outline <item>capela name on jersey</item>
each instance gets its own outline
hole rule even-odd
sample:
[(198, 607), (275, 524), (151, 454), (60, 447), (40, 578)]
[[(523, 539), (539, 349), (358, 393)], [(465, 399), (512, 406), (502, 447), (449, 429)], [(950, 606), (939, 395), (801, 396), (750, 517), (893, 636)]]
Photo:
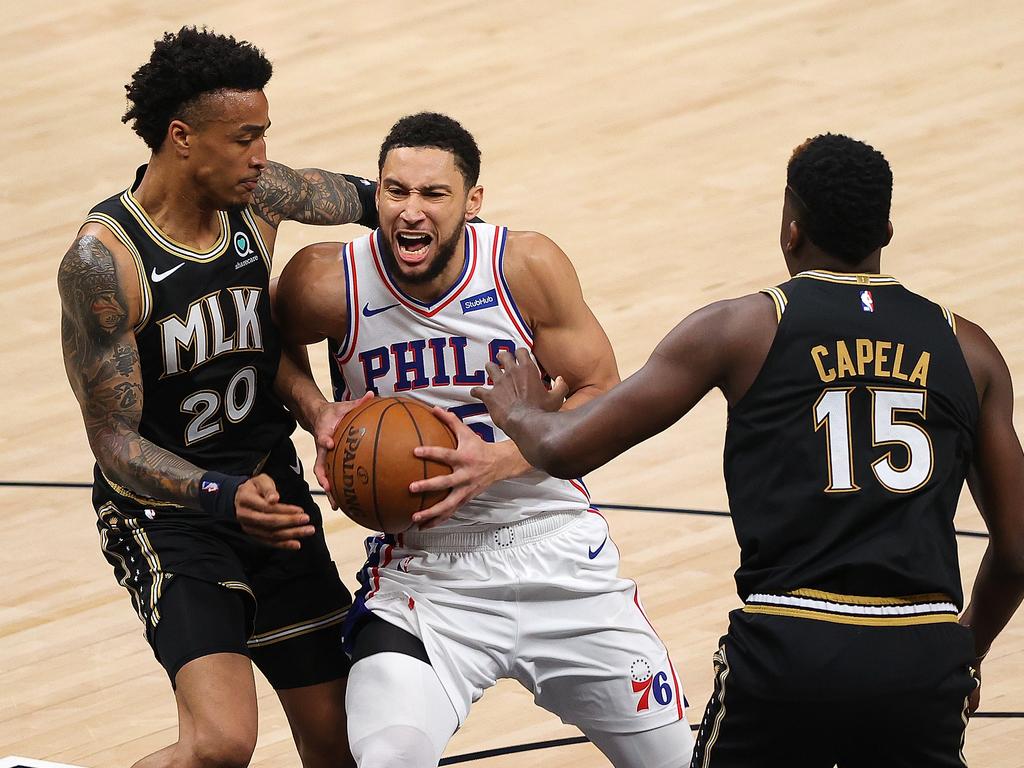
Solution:
[(908, 381), (926, 388), (931, 356), (927, 350), (918, 354), (908, 353), (903, 343), (859, 338), (851, 343), (841, 339), (826, 345), (820, 344), (810, 348), (810, 354), (821, 381), (826, 383), (853, 376), (870, 376)]

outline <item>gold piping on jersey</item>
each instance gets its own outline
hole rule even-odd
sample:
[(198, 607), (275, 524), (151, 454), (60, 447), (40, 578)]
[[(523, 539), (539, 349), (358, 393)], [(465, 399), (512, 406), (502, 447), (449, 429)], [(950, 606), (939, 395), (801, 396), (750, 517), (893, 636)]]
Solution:
[(137, 495), (125, 487), (110, 479), (101, 468), (101, 474), (112, 490), (122, 496), (143, 506), (163, 508), (176, 507), (180, 508), (182, 505), (174, 502), (162, 501)]
[(120, 553), (110, 547), (109, 534), (108, 530), (100, 530), (100, 539), (101, 549), (104, 553), (117, 559), (124, 573), (123, 577), (117, 579), (119, 585), (126, 589), (129, 593), (131, 597), (133, 605), (140, 620), (146, 622), (142, 610), (143, 603), (140, 594), (133, 582), (132, 576), (132, 572), (127, 562)]
[(825, 270), (806, 270), (794, 276), (798, 278), (807, 278), (841, 284), (870, 285), (900, 285), (899, 280), (889, 275), (865, 273), (844, 273)]
[(241, 591), (247, 593), (255, 602), (256, 598), (254, 593), (249, 585), (244, 582), (230, 580), (226, 581), (218, 582), (219, 585), (225, 588)]
[(269, 273), (272, 268), (272, 258), (269, 249), (264, 242), (259, 228), (255, 221), (250, 207), (246, 206), (241, 212), (242, 218), (249, 227), (256, 241), (258, 248)]
[[(141, 596), (134, 582), (132, 571), (128, 563), (120, 553), (110, 546), (110, 531), (105, 528), (99, 531), (101, 550), (106, 554), (114, 558), (119, 562), (124, 575), (117, 579), (118, 583), (129, 592), (132, 602), (140, 621), (146, 622), (142, 612), (142, 604)], [(108, 501), (101, 505), (96, 511), (97, 517), (103, 520), (105, 515), (110, 514), (117, 519), (121, 518), (120, 512), (114, 504)]]
[(152, 582), (150, 588), (150, 601), (149, 605), (150, 611), (149, 622), (152, 627), (156, 627), (160, 618), (158, 602), (162, 594), (165, 583), (170, 577), (164, 574), (158, 557), (146, 533), (138, 521), (132, 518), (125, 518), (126, 524), (132, 532), (133, 537), (139, 545), (149, 566), (152, 577)]
[(951, 622), (957, 622), (958, 610), (949, 597), (941, 594), (921, 595), (902, 597), (872, 597), (845, 595), (807, 589), (801, 589), (783, 594), (751, 594), (742, 610), (747, 613), (795, 617), (851, 625), (878, 626), (903, 626)]
[(835, 614), (829, 614), (816, 611), (772, 606), (746, 606), (742, 609), (745, 613), (756, 614), (764, 614), (809, 619), (841, 624), (864, 626), (905, 626), (941, 623), (956, 623), (957, 619), (956, 615), (950, 614), (934, 614), (911, 617), (876, 617), (850, 616)]
[[(963, 707), (961, 713), (961, 720), (963, 724), (963, 728), (960, 741), (958, 756), (963, 766), (967, 768), (968, 764), (964, 752), (966, 731), (968, 726), (970, 707), (970, 695), (964, 697)], [(979, 687), (980, 685), (980, 680), (976, 675), (976, 671), (972, 666), (971, 673), (975, 678)]]
[(716, 742), (720, 732), (720, 727), (725, 715), (725, 702), (726, 682), (730, 669), (727, 659), (724, 644), (716, 652), (713, 658), (720, 665), (716, 671), (716, 677), (718, 684), (718, 694), (719, 710), (716, 714), (713, 726), (704, 748), (703, 758), (701, 764), (701, 768), (707, 768), (709, 762), (712, 749)]
[(950, 326), (955, 336), (957, 332), (955, 315), (949, 309), (945, 307), (941, 307), (944, 316), (947, 322)]
[(784, 312), (788, 303), (785, 293), (779, 287), (770, 287), (761, 290), (761, 292), (769, 296), (775, 305), (777, 317), (777, 322), (781, 321)]
[(786, 593), (789, 595), (842, 603), (853, 605), (878, 606), (890, 606), (913, 605), (925, 603), (933, 603), (950, 602), (950, 598), (946, 594), (932, 593), (898, 597), (880, 597), (847, 595), (806, 588), (802, 588)]
[(314, 632), (326, 627), (337, 625), (343, 622), (348, 612), (348, 606), (319, 617), (301, 622), (257, 635), (253, 635), (247, 642), (247, 648), (257, 648), (270, 645)]
[(150, 283), (146, 275), (145, 268), (141, 255), (136, 245), (124, 230), (120, 223), (108, 215), (100, 212), (91, 213), (85, 220), (85, 223), (97, 223), (107, 228), (114, 236), (129, 252), (135, 265), (140, 285), (140, 291), (142, 298), (142, 310), (139, 320), (133, 327), (133, 331), (137, 334), (144, 328), (150, 317), (153, 303)]
[[(270, 457), (270, 453), (268, 453), (257, 463), (250, 474), (254, 476), (261, 473), (266, 463)], [(295, 458), (298, 458), (297, 454)]]
[(220, 236), (213, 246), (205, 251), (199, 251), (189, 247), (170, 238), (161, 231), (134, 197), (129, 190), (122, 194), (120, 200), (128, 211), (150, 237), (155, 244), (170, 254), (193, 262), (206, 263), (214, 260), (222, 255), (227, 249), (229, 242), (230, 222), (226, 211), (218, 211), (218, 218), (220, 225)]

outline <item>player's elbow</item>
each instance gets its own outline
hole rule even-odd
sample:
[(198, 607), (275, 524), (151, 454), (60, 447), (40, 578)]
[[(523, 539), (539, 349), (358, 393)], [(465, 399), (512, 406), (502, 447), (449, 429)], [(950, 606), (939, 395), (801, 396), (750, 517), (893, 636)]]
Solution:
[(101, 446), (93, 445), (93, 452), (97, 465), (105, 477), (116, 482), (124, 483), (125, 479), (125, 462), (118, 456)]
[(126, 450), (126, 441), (107, 431), (89, 433), (89, 443), (97, 464), (104, 476), (113, 481), (126, 484), (131, 474), (130, 467), (132, 460)]

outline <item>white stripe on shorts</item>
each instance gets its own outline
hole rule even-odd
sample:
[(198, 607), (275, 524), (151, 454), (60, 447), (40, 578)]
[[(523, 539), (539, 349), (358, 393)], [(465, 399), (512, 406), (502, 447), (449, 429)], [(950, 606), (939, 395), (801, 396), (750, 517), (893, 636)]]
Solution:
[(468, 552), (506, 549), (545, 538), (580, 520), (588, 511), (581, 510), (577, 512), (542, 513), (523, 520), (505, 525), (482, 525), (460, 530), (443, 529), (438, 531), (411, 531), (398, 536), (399, 547), (435, 552)]

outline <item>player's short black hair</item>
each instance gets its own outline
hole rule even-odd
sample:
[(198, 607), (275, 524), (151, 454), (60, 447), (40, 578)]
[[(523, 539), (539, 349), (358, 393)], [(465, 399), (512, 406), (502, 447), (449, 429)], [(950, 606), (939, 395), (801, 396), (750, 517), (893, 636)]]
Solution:
[(810, 240), (825, 252), (850, 264), (855, 264), (887, 242), (893, 182), (891, 168), (883, 154), (869, 145), (846, 136), (828, 133), (810, 138), (794, 150), (787, 168), (787, 187), (794, 194), (799, 212), (799, 221)]
[(432, 112), (423, 112), (403, 117), (395, 123), (381, 145), (378, 162), (378, 171), (382, 171), (386, 156), (390, 150), (402, 147), (433, 147), (452, 153), (457, 167), (463, 175), (468, 187), (475, 186), (479, 177), (481, 162), (481, 153), (473, 136), (457, 121), (445, 115)]
[(272, 65), (262, 52), (250, 43), (194, 27), (184, 26), (176, 33), (165, 33), (162, 39), (156, 41), (150, 59), (136, 71), (125, 88), (130, 105), (121, 122), (133, 121), (132, 128), (152, 150), (157, 151), (164, 141), (169, 123), (174, 119), (196, 119), (197, 99), (205, 94), (223, 90), (254, 91), (263, 89), (272, 75)]

